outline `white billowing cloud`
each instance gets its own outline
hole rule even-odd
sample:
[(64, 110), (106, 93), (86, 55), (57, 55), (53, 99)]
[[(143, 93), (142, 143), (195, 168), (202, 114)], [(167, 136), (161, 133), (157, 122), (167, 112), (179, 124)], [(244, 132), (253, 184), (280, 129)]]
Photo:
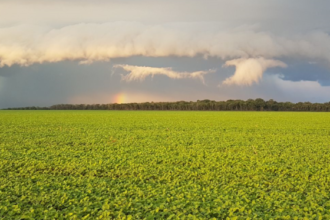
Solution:
[(210, 73), (215, 72), (215, 70), (200, 71), (190, 72), (179, 72), (175, 71), (170, 68), (160, 68), (143, 66), (123, 65), (114, 65), (114, 68), (121, 68), (126, 71), (130, 73), (122, 76), (122, 80), (127, 81), (131, 81), (138, 80), (143, 81), (147, 76), (164, 75), (170, 78), (174, 79), (193, 78), (201, 80), (204, 84), (204, 75)]
[(285, 68), (286, 64), (280, 61), (276, 60), (260, 58), (250, 58), (246, 59), (242, 58), (241, 59), (237, 59), (231, 60), (226, 62), (224, 66), (235, 66), (236, 68), (235, 74), (224, 81), (223, 80), (223, 84), (228, 85), (251, 85), (254, 83), (258, 83), (261, 78), (262, 78), (264, 71), (269, 68), (276, 67), (280, 67)]
[(301, 59), (312, 62), (325, 62), (330, 63), (330, 36), (324, 32), (314, 32), (310, 34), (284, 37), (248, 28), (220, 29), (215, 27), (208, 29), (186, 25), (147, 25), (136, 22), (112, 22), (103, 24), (84, 23), (57, 28), (53, 28), (41, 26), (23, 25), (0, 28), (0, 67), (16, 65), (30, 65), (34, 63), (55, 62), (67, 60), (79, 60), (83, 63), (91, 63), (95, 61), (108, 61), (114, 58), (138, 56), (158, 57), (179, 56), (193, 57), (199, 55), (216, 57), (225, 60), (235, 59), (237, 61), (229, 61), (227, 65), (235, 65), (237, 70), (234, 76), (225, 81), (226, 84), (250, 85), (254, 82), (258, 82), (265, 70), (273, 66), (284, 67), (284, 64), (273, 60), (285, 58)]
[(12, 27), (0, 28), (0, 66), (10, 66), (14, 64), (29, 65), (34, 63), (55, 62), (66, 60), (81, 60), (86, 63), (97, 61), (107, 61), (113, 58), (137, 56), (163, 57), (170, 56), (185, 56), (192, 57), (197, 55), (212, 56), (226, 60), (230, 59), (263, 57), (267, 59), (287, 57), (301, 59), (305, 59), (309, 61), (325, 61), (330, 62), (330, 38), (328, 34), (320, 32), (294, 37), (285, 37), (275, 36), (269, 33), (243, 29), (213, 30), (201, 31), (197, 29), (177, 26), (155, 25), (146, 25), (134, 22), (113, 22), (101, 24), (82, 24), (72, 25), (57, 29), (37, 26), (23, 25)]

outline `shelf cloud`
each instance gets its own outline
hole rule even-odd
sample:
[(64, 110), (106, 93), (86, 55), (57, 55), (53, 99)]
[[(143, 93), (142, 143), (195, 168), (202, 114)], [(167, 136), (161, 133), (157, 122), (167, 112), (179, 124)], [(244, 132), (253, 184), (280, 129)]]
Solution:
[[(74, 97), (77, 102), (111, 101), (114, 94), (140, 94), (146, 98), (130, 95), (129, 101), (150, 100), (187, 100), (206, 99), (222, 100), (226, 99), (271, 98), (284, 101), (329, 101), (330, 69), (330, 35), (329, 15), (330, 1), (320, 1), (300, 0), (298, 5), (296, 1), (278, 0), (157, 0), (23, 0), (0, 0), (0, 107), (35, 105), (47, 105), (70, 102)], [(146, 80), (156, 76), (160, 80)], [(121, 74), (111, 75), (111, 70)], [(136, 80), (143, 83), (128, 83)]]
[[(0, 107), (25, 105), (29, 103), (44, 104), (65, 103), (73, 97), (81, 101), (92, 101), (94, 97), (101, 96), (110, 101), (113, 94), (157, 94), (160, 100), (191, 100), (209, 98), (217, 99), (238, 98), (270, 98), (284, 100), (328, 101), (330, 84), (330, 36), (329, 13), (330, 1), (320, 1), (300, 0), (298, 5), (296, 1), (278, 0), (208, 0), (204, 1), (196, 0), (57, 0), (0, 0)], [(308, 93), (303, 88), (313, 84)], [(146, 80), (153, 77), (159, 77), (159, 80)], [(129, 100), (147, 100), (135, 97)], [(121, 74), (111, 75), (111, 70)], [(138, 81), (143, 83), (127, 83), (133, 81)]]
[[(330, 63), (330, 38), (328, 34), (323, 32), (315, 32), (304, 35), (286, 37), (274, 35), (270, 33), (247, 29), (201, 30), (197, 28), (191, 28), (166, 25), (148, 25), (136, 22), (111, 22), (102, 24), (88, 23), (70, 25), (60, 28), (53, 28), (29, 25), (23, 25), (0, 28), (0, 67), (9, 66), (16, 64), (26, 66), (36, 63), (57, 62), (68, 60), (78, 60), (83, 64), (99, 61), (108, 61), (115, 58), (138, 56), (155, 57), (167, 57), (171, 56), (182, 57), (192, 57), (200, 55), (206, 57), (216, 57), (227, 62), (225, 66), (235, 65), (237, 69), (235, 75), (227, 79), (224, 84), (250, 85), (258, 82), (267, 68), (276, 66), (285, 67), (283, 62), (274, 60), (287, 58), (296, 59), (301, 59), (311, 62), (323, 62)], [(137, 78), (133, 73), (128, 79)], [(154, 71), (148, 75), (155, 75)]]
[(233, 29), (213, 31), (202, 31), (197, 29), (156, 25), (149, 25), (133, 22), (114, 22), (101, 24), (87, 23), (66, 26), (58, 29), (38, 26), (22, 25), (11, 27), (0, 28), (0, 66), (10, 66), (14, 64), (29, 65), (34, 63), (55, 62), (66, 60), (80, 60), (84, 63), (90, 63), (96, 61), (108, 61), (113, 58), (137, 56), (163, 57), (170, 56), (185, 56), (192, 57), (198, 55), (218, 57), (224, 60), (238, 58), (251, 58), (262, 57), (266, 59), (273, 58), (297, 58), (312, 61), (320, 60), (330, 62), (330, 38), (328, 34), (321, 32), (314, 32), (309, 34), (292, 37), (284, 37), (276, 36), (270, 33), (244, 29), (240, 30)]

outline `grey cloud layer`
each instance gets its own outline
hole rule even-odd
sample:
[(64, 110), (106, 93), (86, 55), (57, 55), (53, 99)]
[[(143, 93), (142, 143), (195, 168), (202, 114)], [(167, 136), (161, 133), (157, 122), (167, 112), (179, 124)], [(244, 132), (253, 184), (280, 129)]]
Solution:
[[(115, 102), (114, 97), (118, 94), (124, 94), (127, 98), (127, 102), (155, 101), (177, 101), (181, 100), (192, 101), (199, 99), (225, 100), (230, 99), (238, 99), (261, 98), (267, 100), (271, 98), (280, 101), (289, 101), (296, 102), (300, 101), (323, 102), (329, 101), (330, 87), (322, 87), (317, 82), (307, 81), (299, 82), (285, 81), (275, 75), (265, 74), (262, 80), (256, 85), (250, 87), (230, 86), (217, 87), (218, 83), (224, 80), (232, 72), (232, 67), (218, 70), (217, 74), (208, 74), (204, 76), (208, 86), (204, 86), (199, 80), (174, 80), (162, 75), (155, 77), (151, 80), (146, 80), (142, 83), (133, 81), (129, 83), (123, 82), (119, 74), (110, 75), (110, 68), (111, 64), (105, 63), (94, 63), (90, 65), (77, 65), (77, 62), (61, 62), (59, 63), (53, 63), (37, 64), (27, 67), (21, 67), (16, 65), (12, 67), (5, 67), (0, 69), (0, 108), (31, 106), (49, 106), (54, 104), (67, 103), (74, 103), (78, 104), (83, 103), (110, 103)], [(167, 62), (163, 62), (165, 58), (154, 58), (147, 60), (143, 58), (128, 58), (126, 59), (114, 60), (113, 63), (121, 63), (125, 60), (131, 65), (137, 65), (142, 66), (147, 65), (152, 61), (153, 65), (157, 67), (172, 65), (169, 57)], [(174, 58), (177, 63), (173, 69), (182, 71), (186, 69), (188, 65), (192, 66), (196, 63), (203, 63), (207, 66), (217, 67), (208, 61), (201, 58)], [(198, 65), (193, 68), (197, 70), (204, 65)], [(189, 72), (195, 71), (190, 68)]]
[(249, 24), (257, 24), (262, 26), (268, 30), (287, 31), (298, 30), (323, 29), (329, 30), (329, 15), (330, 1), (326, 0), (311, 1), (307, 0), (292, 1), (282, 0), (204, 0), (206, 1), (195, 0), (87, 0), (0, 0), (0, 24), (7, 26), (14, 24), (43, 24), (60, 26), (84, 22), (95, 22), (100, 23), (116, 21), (134, 21), (151, 23), (178, 22), (219, 22), (226, 25), (235, 26)]

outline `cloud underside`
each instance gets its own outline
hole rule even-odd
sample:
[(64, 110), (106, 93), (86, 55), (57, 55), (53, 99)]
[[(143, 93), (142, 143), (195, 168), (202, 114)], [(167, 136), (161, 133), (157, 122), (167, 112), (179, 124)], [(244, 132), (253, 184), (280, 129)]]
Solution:
[[(135, 22), (111, 22), (113, 23), (94, 24), (90, 23), (71, 25), (56, 29), (47, 27), (24, 25), (0, 28), (0, 67), (9, 66), (16, 64), (26, 66), (34, 63), (57, 62), (68, 60), (78, 60), (82, 63), (91, 63), (95, 61), (108, 61), (114, 58), (138, 56), (156, 57), (181, 56), (193, 57), (198, 55), (215, 57), (227, 61), (225, 66), (236, 66), (236, 73), (222, 83), (228, 85), (251, 85), (258, 82), (262, 78), (263, 72), (272, 67), (287, 67), (284, 63), (277, 59), (290, 58), (315, 62), (330, 62), (330, 38), (328, 34), (323, 32), (315, 32), (305, 35), (280, 37), (267, 32), (260, 32), (247, 28), (229, 29), (225, 30), (211, 29), (204, 30), (184, 26), (158, 25), (146, 25)], [(161, 68), (122, 66), (118, 66), (131, 73), (124, 77), (125, 81), (142, 80), (149, 75), (153, 76), (159, 74), (166, 75), (171, 78), (177, 79), (182, 78), (198, 78), (202, 80), (207, 71), (188, 73), (179, 73), (167, 68)]]
[(10, 66), (14, 64), (29, 65), (33, 63), (56, 62), (67, 60), (80, 60), (84, 62), (107, 61), (112, 58), (138, 56), (160, 57), (173, 56), (186, 56), (191, 57), (199, 55), (218, 57), (224, 60), (242, 58), (248, 58), (263, 57), (267, 59), (286, 57), (304, 59), (310, 61), (321, 60), (330, 61), (330, 38), (328, 34), (321, 32), (315, 32), (307, 35), (291, 37), (283, 37), (275, 36), (269, 33), (245, 29), (213, 30), (203, 31), (198, 29), (173, 26), (149, 25), (133, 22), (113, 22), (101, 24), (82, 24), (72, 25), (57, 29), (26, 25), (12, 27), (0, 28), (0, 66)]
[(145, 80), (146, 77), (150, 76), (152, 77), (156, 75), (164, 75), (170, 78), (175, 79), (183, 79), (185, 78), (198, 79), (205, 83), (204, 79), (204, 75), (215, 72), (215, 70), (200, 71), (190, 72), (179, 72), (175, 71), (170, 68), (160, 68), (143, 66), (125, 65), (114, 65), (114, 68), (120, 68), (130, 73), (122, 76), (122, 80), (127, 82), (132, 81), (137, 81), (135, 80), (141, 81)]

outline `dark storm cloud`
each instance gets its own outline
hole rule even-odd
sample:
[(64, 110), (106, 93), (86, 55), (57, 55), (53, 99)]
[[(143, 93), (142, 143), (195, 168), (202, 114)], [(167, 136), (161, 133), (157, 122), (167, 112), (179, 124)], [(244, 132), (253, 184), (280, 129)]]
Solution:
[[(306, 0), (296, 1), (274, 0), (210, 0), (206, 1), (190, 0), (158, 0), (109, 0), (68, 0), (47, 1), (39, 0), (2, 0), (0, 4), (0, 64), (0, 108), (31, 105), (46, 106), (59, 103), (106, 103), (113, 102), (116, 95), (125, 93), (128, 101), (161, 101), (209, 99), (220, 100), (226, 99), (271, 98), (283, 101), (329, 101), (330, 55), (329, 16), (330, 1), (325, 0), (313, 1)], [(151, 78), (148, 74), (143, 82), (124, 82), (121, 75), (131, 74), (126, 71), (112, 68), (114, 64), (159, 68), (171, 68), (174, 74), (184, 72), (187, 76), (194, 72), (216, 69), (216, 72), (203, 75), (205, 85), (194, 78), (188, 78), (173, 80), (161, 74)], [(78, 65), (81, 61), (89, 65)], [(253, 77), (247, 73), (258, 74)], [(222, 67), (226, 62), (228, 67)], [(250, 87), (236, 85), (251, 85)], [(223, 84), (224, 81), (232, 83)]]
[(322, 64), (317, 63), (313, 62), (295, 62), (289, 64), (287, 69), (284, 69), (280, 72), (282, 72), (282, 79), (286, 80), (295, 81), (315, 81), (319, 82), (322, 86), (330, 86), (330, 69), (325, 66)]

